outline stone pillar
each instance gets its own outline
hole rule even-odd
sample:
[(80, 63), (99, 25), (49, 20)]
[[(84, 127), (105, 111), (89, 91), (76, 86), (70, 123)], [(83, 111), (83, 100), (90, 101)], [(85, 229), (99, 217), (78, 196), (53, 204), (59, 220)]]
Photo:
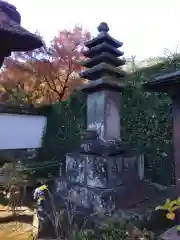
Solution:
[(115, 91), (103, 90), (105, 91), (96, 92), (89, 94), (87, 98), (87, 128), (89, 129), (93, 128), (97, 129), (99, 135), (102, 139), (107, 140), (120, 139), (120, 93)]
[(80, 89), (88, 94), (87, 99), (87, 129), (97, 129), (100, 137), (105, 140), (109, 140), (120, 139), (120, 94), (124, 85), (122, 78), (123, 78), (125, 74), (120, 67), (125, 64), (125, 61), (120, 58), (124, 53), (117, 49), (123, 45), (122, 43), (118, 41), (113, 38), (108, 34), (109, 28), (106, 23), (101, 23), (98, 28), (99, 34), (97, 37), (84, 44), (88, 49), (84, 54), (88, 59), (83, 62), (82, 65), (88, 68), (79, 75), (84, 78), (89, 79), (90, 83)]

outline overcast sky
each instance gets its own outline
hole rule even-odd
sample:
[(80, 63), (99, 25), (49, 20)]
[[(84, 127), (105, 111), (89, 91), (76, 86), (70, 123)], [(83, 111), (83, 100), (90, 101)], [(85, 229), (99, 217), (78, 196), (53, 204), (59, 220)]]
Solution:
[(126, 56), (136, 55), (137, 59), (140, 60), (147, 58), (164, 54), (164, 49), (167, 48), (174, 52), (180, 42), (180, 0), (108, 0), (36, 0), (8, 0), (15, 5), (22, 15), (22, 25), (34, 33), (37, 29), (44, 36), (46, 41), (51, 40), (53, 36), (55, 36), (58, 31), (65, 28), (70, 29), (76, 24), (84, 25), (82, 26), (90, 31), (91, 31), (94, 36), (97, 34), (97, 25), (102, 21), (106, 21), (109, 25), (111, 35), (124, 43), (123, 49)]

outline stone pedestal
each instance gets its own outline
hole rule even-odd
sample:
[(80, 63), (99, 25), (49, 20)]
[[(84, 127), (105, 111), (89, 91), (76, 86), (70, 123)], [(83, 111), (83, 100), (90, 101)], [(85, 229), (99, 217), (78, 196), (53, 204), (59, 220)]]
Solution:
[(132, 199), (127, 201), (137, 187), (143, 176), (142, 171), (143, 162), (140, 156), (136, 153), (130, 150), (119, 141), (107, 141), (99, 139), (95, 130), (93, 131), (87, 131), (87, 132), (81, 145), (77, 152), (67, 154), (66, 159), (66, 184), (61, 184), (61, 190), (59, 187), (59, 193), (63, 198), (71, 200), (78, 206), (82, 206), (86, 208), (90, 208), (96, 212), (111, 212), (120, 207), (121, 208), (132, 204)]
[(109, 157), (105, 157), (82, 154), (67, 154), (67, 175), (69, 186), (69, 193), (68, 198), (73, 200), (78, 206), (82, 205), (87, 208), (92, 207), (94, 211), (113, 211), (118, 205), (118, 198), (122, 203), (121, 207), (123, 207), (122, 197), (126, 201), (125, 197), (125, 193), (130, 189), (133, 181), (134, 187), (139, 180), (138, 171), (138, 157), (132, 157), (128, 159), (121, 156)]

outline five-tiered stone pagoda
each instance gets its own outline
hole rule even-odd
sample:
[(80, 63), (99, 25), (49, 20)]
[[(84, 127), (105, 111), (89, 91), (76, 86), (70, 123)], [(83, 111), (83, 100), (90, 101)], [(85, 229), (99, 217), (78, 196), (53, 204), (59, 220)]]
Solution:
[(81, 146), (75, 152), (67, 154), (66, 163), (66, 184), (58, 188), (63, 196), (62, 192), (65, 193), (64, 197), (70, 198), (78, 205), (89, 208), (92, 207), (94, 211), (110, 211), (114, 209), (119, 205), (121, 207), (131, 204), (131, 199), (127, 204), (127, 197), (133, 199), (132, 195), (135, 188), (143, 176), (142, 162), (138, 155), (133, 151), (126, 144), (121, 141), (120, 130), (120, 113), (121, 95), (124, 85), (123, 78), (125, 74), (120, 67), (124, 65), (125, 61), (119, 57), (123, 56), (123, 52), (118, 49), (123, 44), (113, 38), (108, 34), (109, 28), (106, 23), (101, 23), (98, 28), (99, 34), (97, 37), (85, 43), (85, 46), (89, 49), (83, 54), (88, 58), (81, 64), (88, 69), (80, 73), (82, 78), (88, 79), (89, 83), (83, 86), (80, 90), (87, 94), (87, 130), (84, 136)]

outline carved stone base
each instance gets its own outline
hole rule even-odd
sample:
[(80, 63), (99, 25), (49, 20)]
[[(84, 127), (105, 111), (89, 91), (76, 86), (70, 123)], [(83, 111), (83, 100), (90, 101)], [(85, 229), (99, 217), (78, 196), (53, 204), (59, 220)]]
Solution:
[(86, 209), (91, 209), (92, 212), (110, 214), (114, 212), (115, 210), (120, 209), (132, 208), (137, 205), (140, 204), (143, 199), (143, 195), (144, 189), (143, 181), (139, 181), (135, 182), (132, 186), (128, 185), (111, 188), (102, 188), (90, 187), (77, 184), (73, 184), (71, 183), (67, 184), (63, 182), (57, 181), (57, 194), (62, 198), (73, 202), (77, 206), (82, 207)]
[(137, 190), (142, 178), (143, 162), (140, 156), (134, 151), (130, 151), (126, 144), (119, 140), (104, 140), (99, 138), (96, 130), (88, 130), (85, 135), (83, 140), (77, 152), (66, 154), (66, 178), (62, 184), (58, 187), (59, 195), (63, 196), (63, 198), (69, 199), (78, 205), (86, 208), (90, 208), (97, 213), (97, 211), (110, 212), (119, 207), (124, 207), (131, 203), (131, 199), (134, 199), (133, 194), (137, 196)]

